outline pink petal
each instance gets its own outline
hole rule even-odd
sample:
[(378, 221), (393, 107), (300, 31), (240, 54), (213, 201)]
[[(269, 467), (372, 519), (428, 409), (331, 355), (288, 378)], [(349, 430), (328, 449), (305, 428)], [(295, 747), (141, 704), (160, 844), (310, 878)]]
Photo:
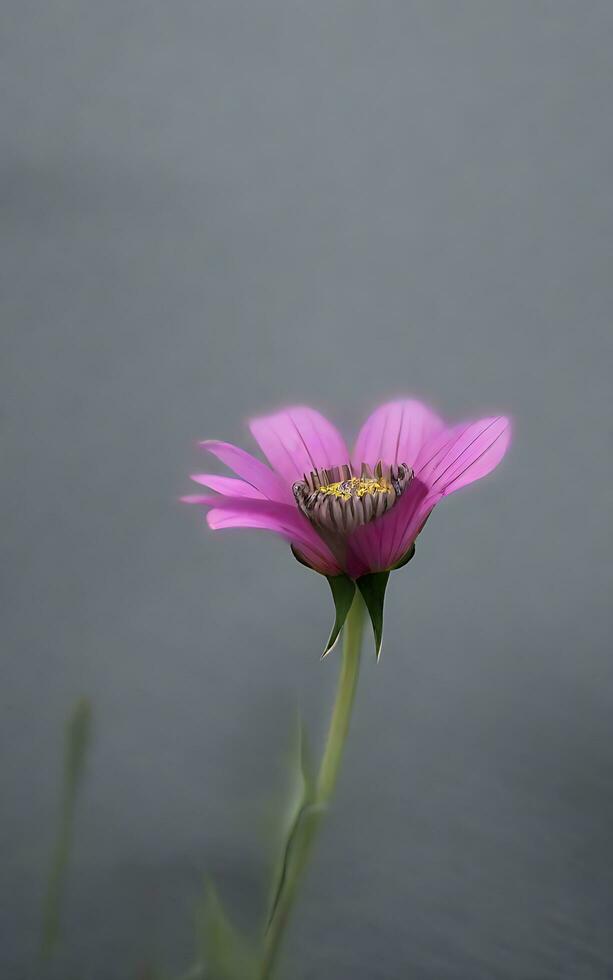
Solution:
[[(394, 565), (406, 554), (414, 539), (410, 537), (411, 529), (415, 527), (415, 536), (422, 522), (420, 519), (423, 505), (429, 490), (419, 479), (414, 479), (400, 499), (390, 511), (378, 520), (358, 528), (350, 538), (350, 550), (351, 558), (348, 563), (352, 574), (360, 574), (387, 569)], [(365, 569), (359, 572), (358, 568)]]
[(472, 423), (465, 423), (440, 431), (423, 448), (415, 466), (416, 476), (413, 484), (420, 483), (426, 490), (403, 528), (397, 547), (395, 561), (405, 554), (416, 538), (432, 510), (442, 497), (488, 474), (502, 459), (510, 442), (511, 428), (509, 420), (503, 417), (491, 417)]
[(318, 467), (329, 468), (348, 462), (349, 456), (344, 440), (334, 426), (319, 413), (307, 407), (292, 407), (279, 413), (267, 417), (251, 420), (250, 425), (251, 432), (273, 467), (290, 485)]
[(423, 450), (415, 471), (429, 488), (430, 496), (438, 499), (490, 473), (502, 459), (509, 445), (511, 436), (511, 424), (509, 418), (497, 416), (458, 426), (437, 435)]
[(206, 440), (200, 445), (228, 466), (239, 476), (268, 499), (289, 502), (293, 500), (290, 488), (265, 464), (242, 449), (231, 444), (215, 440)]
[(190, 477), (194, 482), (205, 486), (225, 496), (258, 499), (267, 499), (263, 493), (252, 485), (242, 480), (210, 474), (195, 474)]
[[(356, 530), (350, 541), (349, 571), (354, 576), (391, 567), (403, 557), (414, 542), (429, 514), (442, 497), (490, 473), (503, 457), (510, 442), (511, 428), (509, 420), (503, 417), (493, 417), (436, 431), (421, 449), (414, 464), (416, 476), (392, 510), (377, 521)], [(398, 419), (396, 413), (391, 413), (390, 420)]]
[(296, 546), (312, 565), (324, 574), (338, 574), (341, 569), (327, 546), (317, 534), (309, 522), (293, 506), (269, 500), (207, 496), (200, 499), (200, 503), (212, 507), (207, 514), (207, 522), (213, 530), (237, 527), (259, 528), (271, 531), (278, 534)]
[(353, 457), (354, 466), (358, 469), (362, 461), (374, 466), (380, 459), (388, 463), (399, 462), (413, 466), (423, 445), (443, 428), (443, 421), (430, 408), (415, 400), (400, 400), (382, 405), (365, 422), (358, 436)]
[(392, 556), (392, 564), (396, 564), (406, 554), (409, 549), (415, 542), (435, 504), (441, 497), (434, 498), (424, 495), (410, 515), (405, 525), (400, 527), (401, 533), (395, 544), (395, 550)]

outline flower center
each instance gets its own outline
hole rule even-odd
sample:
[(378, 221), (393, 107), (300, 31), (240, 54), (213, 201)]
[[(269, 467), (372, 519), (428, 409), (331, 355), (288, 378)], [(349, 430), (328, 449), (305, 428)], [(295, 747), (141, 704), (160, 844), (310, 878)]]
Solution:
[(312, 523), (322, 529), (346, 535), (360, 526), (380, 517), (393, 506), (413, 477), (413, 471), (405, 464), (393, 464), (388, 466), (379, 461), (373, 470), (368, 464), (362, 463), (360, 475), (356, 475), (349, 465), (312, 471), (304, 480), (293, 485), (293, 492), (298, 508)]
[(392, 493), (392, 487), (381, 479), (371, 478), (366, 479), (355, 477), (339, 482), (331, 483), (320, 487), (319, 492), (323, 494), (330, 494), (339, 499), (347, 501), (353, 496), (362, 497), (366, 494), (385, 493)]

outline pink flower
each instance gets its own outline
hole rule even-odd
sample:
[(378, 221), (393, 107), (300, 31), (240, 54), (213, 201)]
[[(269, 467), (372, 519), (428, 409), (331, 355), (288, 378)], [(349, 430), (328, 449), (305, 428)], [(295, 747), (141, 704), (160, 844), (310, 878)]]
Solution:
[(182, 499), (208, 507), (207, 520), (210, 528), (252, 527), (270, 530), (289, 541), (296, 558), (331, 579), (341, 576), (357, 583), (376, 573), (387, 573), (412, 557), (415, 541), (436, 504), (446, 495), (490, 473), (504, 456), (510, 440), (510, 421), (501, 415), (449, 426), (429, 408), (415, 400), (399, 400), (382, 405), (368, 418), (359, 433), (352, 455), (338, 430), (318, 412), (306, 407), (294, 407), (250, 422), (250, 430), (271, 466), (229, 443), (206, 441), (201, 445), (233, 470), (239, 479), (208, 474), (197, 474), (191, 479), (215, 492)]

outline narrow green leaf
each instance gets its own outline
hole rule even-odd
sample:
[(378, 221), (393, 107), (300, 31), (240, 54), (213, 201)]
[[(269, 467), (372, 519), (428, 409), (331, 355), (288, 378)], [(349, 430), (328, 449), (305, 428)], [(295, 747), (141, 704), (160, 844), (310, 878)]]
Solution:
[(66, 736), (65, 774), (69, 793), (74, 797), (83, 774), (88, 749), (91, 735), (91, 728), (92, 710), (90, 701), (86, 698), (80, 698), (75, 705), (67, 723)]
[(415, 554), (415, 543), (413, 543), (409, 549), (393, 567), (393, 571), (399, 569), (403, 567), (411, 561)]
[(335, 608), (335, 622), (322, 655), (323, 659), (333, 648), (338, 640), (341, 631), (353, 601), (355, 590), (355, 583), (344, 574), (334, 576), (326, 576), (331, 589)]
[(82, 697), (76, 703), (66, 723), (63, 771), (63, 784), (59, 825), (47, 887), (43, 913), (43, 927), (41, 947), (41, 955), (46, 958), (50, 956), (56, 947), (60, 933), (60, 919), (61, 905), (72, 844), (74, 816), (79, 787), (83, 776), (91, 735), (92, 708), (88, 699)]
[(305, 727), (299, 714), (298, 713), (297, 724), (297, 739), (296, 758), (297, 768), (299, 769), (301, 784), (303, 788), (302, 794), (303, 798), (312, 799), (315, 791), (315, 772), (312, 757)]
[(255, 980), (258, 961), (254, 951), (247, 941), (231, 922), (224, 910), (213, 882), (208, 879), (204, 899), (196, 908), (196, 924), (199, 961), (207, 964), (203, 976), (208, 980)]
[(288, 812), (282, 833), (280, 855), (273, 877), (273, 885), (267, 923), (269, 925), (275, 914), (287, 877), (288, 871), (296, 841), (301, 832), (304, 817), (315, 798), (315, 777), (303, 722), (298, 718), (296, 737), (292, 754), (291, 769), (290, 773), (292, 789)]
[(375, 641), (376, 657), (378, 661), (381, 653), (383, 629), (383, 611), (385, 594), (390, 572), (388, 571), (367, 574), (358, 579), (356, 583), (365, 602), (372, 624)]

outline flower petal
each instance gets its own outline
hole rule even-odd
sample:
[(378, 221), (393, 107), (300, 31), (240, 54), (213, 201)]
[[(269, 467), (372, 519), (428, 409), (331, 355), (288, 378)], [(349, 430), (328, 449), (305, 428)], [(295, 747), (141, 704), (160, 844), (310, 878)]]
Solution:
[(358, 469), (363, 461), (374, 467), (380, 459), (387, 463), (405, 463), (413, 467), (424, 444), (443, 428), (444, 423), (437, 414), (419, 401), (406, 399), (392, 402), (380, 406), (365, 422), (358, 436), (353, 457), (354, 466)]
[(293, 498), (290, 490), (274, 471), (259, 460), (242, 449), (231, 444), (215, 440), (205, 440), (200, 445), (228, 466), (239, 476), (268, 499), (283, 502), (291, 502)]
[[(422, 450), (415, 466), (416, 475), (407, 493), (390, 513), (388, 526), (382, 525), (381, 560), (397, 562), (411, 547), (432, 510), (443, 497), (491, 472), (503, 457), (510, 442), (511, 428), (509, 420), (504, 417), (492, 417), (442, 430), (434, 436)], [(392, 517), (396, 522), (396, 532), (393, 531)], [(390, 540), (390, 531), (397, 535)]]
[(211, 507), (207, 514), (207, 522), (213, 530), (236, 527), (243, 527), (265, 529), (278, 534), (296, 546), (314, 568), (326, 575), (340, 574), (341, 568), (327, 546), (315, 531), (309, 521), (300, 514), (294, 506), (269, 500), (207, 496), (202, 496), (197, 502)]
[(396, 565), (407, 553), (414, 544), (435, 504), (441, 497), (433, 498), (427, 495), (426, 487), (422, 484), (422, 493), (415, 502), (415, 506), (407, 516), (406, 523), (398, 525), (399, 535), (395, 538), (391, 555), (392, 564)]
[(251, 484), (242, 480), (211, 474), (195, 474), (190, 477), (194, 482), (203, 485), (216, 492), (229, 497), (236, 497), (256, 499), (267, 499), (263, 493)]
[(421, 525), (420, 516), (423, 505), (428, 493), (428, 488), (418, 479), (413, 479), (400, 499), (390, 511), (377, 520), (358, 528), (349, 539), (349, 559), (351, 573), (354, 577), (391, 568), (405, 555), (415, 537), (409, 538), (414, 528), (415, 536)]
[(250, 422), (251, 432), (273, 467), (290, 485), (311, 471), (320, 468), (331, 468), (347, 462), (349, 455), (345, 442), (335, 427), (319, 413), (307, 407), (297, 406), (267, 417), (255, 419)]
[(430, 496), (440, 498), (490, 473), (502, 459), (509, 445), (511, 436), (511, 424), (509, 419), (503, 416), (496, 416), (458, 426), (437, 435), (424, 449), (417, 464), (416, 473), (428, 486)]

